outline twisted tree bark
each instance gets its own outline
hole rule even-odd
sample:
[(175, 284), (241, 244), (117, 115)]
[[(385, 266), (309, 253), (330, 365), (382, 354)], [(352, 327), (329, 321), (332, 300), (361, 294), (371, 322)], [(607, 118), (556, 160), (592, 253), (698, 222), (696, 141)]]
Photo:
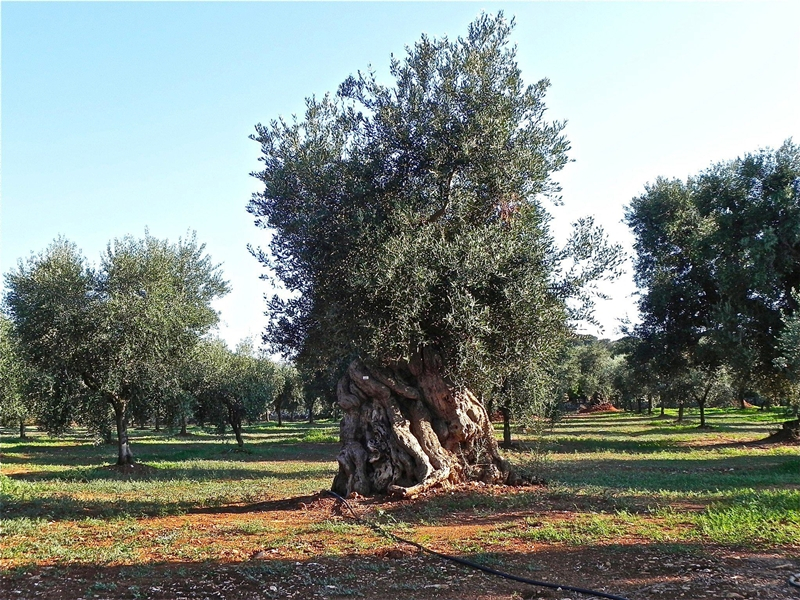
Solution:
[(345, 496), (354, 492), (363, 495), (390, 493), (411, 497), (435, 485), (446, 481), (456, 483), (468, 480), (479, 480), (489, 483), (516, 483), (517, 479), (509, 465), (500, 455), (490, 419), (482, 404), (469, 390), (458, 390), (444, 377), (441, 357), (429, 346), (416, 354), (408, 363), (389, 368), (367, 366), (359, 360), (353, 361), (337, 386), (337, 399), (345, 414), (340, 425), (341, 450), (338, 456), (339, 471), (333, 482), (333, 491)]

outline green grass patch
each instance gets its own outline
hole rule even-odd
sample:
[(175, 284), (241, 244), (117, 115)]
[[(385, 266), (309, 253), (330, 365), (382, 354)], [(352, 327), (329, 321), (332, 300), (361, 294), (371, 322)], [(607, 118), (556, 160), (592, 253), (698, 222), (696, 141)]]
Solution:
[[(712, 430), (698, 430), (694, 410), (686, 413), (690, 423), (676, 424), (674, 410), (663, 417), (622, 413), (564, 418), (554, 426), (529, 433), (516, 429), (515, 438), (533, 449), (507, 453), (510, 461), (547, 481), (547, 486), (513, 490), (476, 487), (435, 495), (412, 504), (368, 506), (363, 511), (397, 534), (413, 537), (419, 525), (444, 526), (486, 518), (488, 525), (471, 538), (451, 543), (454, 552), (479, 557), (488, 563), (499, 558), (508, 544), (539, 543), (568, 545), (613, 544), (626, 537), (637, 543), (686, 548), (709, 544), (734, 548), (798, 548), (800, 537), (800, 461), (797, 447), (759, 447), (742, 443), (766, 438), (788, 416), (782, 411), (710, 409), (708, 416)], [(347, 520), (326, 517), (313, 523), (273, 523), (269, 514), (254, 519), (246, 512), (259, 510), (270, 500), (307, 495), (329, 488), (337, 469), (338, 428), (335, 422), (252, 425), (245, 430), (247, 453), (239, 453), (231, 440), (194, 428), (186, 438), (144, 429), (131, 432), (134, 453), (144, 468), (130, 476), (110, 467), (116, 447), (94, 444), (85, 431), (54, 438), (36, 432), (26, 441), (3, 435), (0, 483), (0, 555), (12, 569), (48, 562), (59, 564), (129, 564), (138, 560), (201, 561), (220, 556), (217, 540), (242, 546), (237, 561), (260, 548), (286, 548), (309, 555), (336, 557), (368, 552), (388, 545), (387, 540)], [(229, 516), (212, 530), (178, 525), (154, 525), (151, 520), (165, 517), (181, 519), (228, 512)], [(343, 594), (356, 589), (343, 580), (330, 583)], [(260, 566), (250, 565), (254, 578)], [(91, 593), (111, 592), (98, 588)]]

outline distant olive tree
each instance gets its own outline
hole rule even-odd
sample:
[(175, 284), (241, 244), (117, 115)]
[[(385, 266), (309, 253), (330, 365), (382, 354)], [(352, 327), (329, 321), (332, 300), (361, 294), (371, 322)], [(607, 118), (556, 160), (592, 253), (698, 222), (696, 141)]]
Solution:
[(664, 381), (681, 384), (701, 408), (715, 389), (732, 385), (742, 407), (747, 390), (757, 390), (765, 399), (779, 399), (787, 392), (787, 372), (781, 370), (779, 338), (786, 325), (785, 319), (795, 314), (800, 304), (792, 291), (800, 288), (800, 147), (788, 139), (780, 148), (760, 150), (729, 161), (721, 162), (686, 180), (658, 178), (627, 206), (626, 220), (635, 235), (635, 281), (642, 291), (638, 305), (642, 320), (634, 329)]
[(0, 424), (14, 426), (18, 428), (21, 440), (26, 438), (26, 422), (35, 412), (35, 403), (36, 399), (34, 387), (36, 374), (24, 360), (12, 335), (12, 323), (4, 317), (0, 316)]
[(281, 391), (283, 383), (281, 368), (265, 356), (256, 352), (249, 340), (238, 345), (235, 351), (229, 350), (222, 339), (204, 340), (197, 345), (187, 370), (189, 374), (185, 387), (196, 399), (198, 404), (197, 410), (202, 414), (204, 423), (214, 426), (219, 432), (224, 432), (227, 426), (231, 427), (240, 450), (244, 446), (243, 427), (244, 421), (256, 421), (262, 418)]
[[(795, 439), (800, 439), (800, 419), (796, 418), (800, 412), (800, 315), (796, 312), (790, 315), (784, 315), (785, 326), (778, 339), (779, 356), (775, 360), (776, 366), (786, 374), (791, 385), (786, 390), (789, 397), (789, 404), (794, 414), (795, 419), (786, 423), (783, 428), (790, 431)], [(795, 291), (795, 299), (800, 302), (800, 295)]]
[(294, 412), (304, 400), (304, 390), (302, 381), (299, 372), (295, 367), (288, 365), (281, 365), (280, 370), (281, 384), (278, 392), (275, 396), (273, 405), (276, 413), (278, 425), (282, 427), (283, 421), (283, 411), (288, 410)]

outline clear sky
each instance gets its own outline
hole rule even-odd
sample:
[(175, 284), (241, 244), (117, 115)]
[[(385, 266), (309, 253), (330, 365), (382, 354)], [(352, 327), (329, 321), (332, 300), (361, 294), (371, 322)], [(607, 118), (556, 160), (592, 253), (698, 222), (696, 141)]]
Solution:
[[(110, 239), (128, 234), (141, 236), (147, 226), (153, 235), (174, 240), (193, 229), (231, 282), (233, 292), (217, 305), (222, 317), (221, 335), (232, 345), (245, 336), (259, 337), (265, 323), (261, 268), (245, 247), (266, 243), (266, 232), (256, 229), (244, 209), (258, 182), (248, 174), (259, 168), (260, 148), (248, 138), (255, 124), (302, 111), (305, 96), (333, 91), (345, 77), (370, 65), (385, 76), (390, 54), (399, 55), (422, 34), (459, 36), (481, 10), (516, 16), (519, 62), (527, 82), (548, 78), (552, 85), (546, 99), (551, 119), (566, 119), (573, 161), (560, 175), (565, 206), (552, 208), (556, 236), (563, 236), (573, 218), (593, 214), (614, 239), (630, 247), (631, 238), (621, 221), (624, 206), (658, 176), (685, 178), (715, 163), (767, 146), (775, 147), (791, 136), (800, 141), (800, 2), (624, 3), (586, 2), (480, 3), (289, 3), (1, 2), (2, 33), (2, 204), (0, 208), (0, 271), (7, 272), (19, 258), (44, 249), (59, 233), (74, 241), (93, 262)], [(636, 315), (630, 274), (605, 289), (614, 298), (597, 306), (607, 336), (614, 336), (618, 318)]]

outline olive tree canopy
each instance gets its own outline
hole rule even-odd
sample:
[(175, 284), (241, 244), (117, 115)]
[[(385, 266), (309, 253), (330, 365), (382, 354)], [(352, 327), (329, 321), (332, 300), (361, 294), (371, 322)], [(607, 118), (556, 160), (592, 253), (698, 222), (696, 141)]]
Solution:
[(762, 149), (733, 160), (721, 162), (685, 181), (660, 179), (645, 187), (645, 193), (632, 200), (625, 217), (635, 236), (635, 280), (642, 290), (639, 305), (642, 321), (634, 330), (650, 360), (657, 356), (657, 370), (674, 382), (683, 377), (701, 407), (723, 377), (730, 378), (742, 403), (747, 390), (757, 391), (768, 398), (782, 396), (791, 392), (781, 356), (781, 338), (798, 307), (796, 292), (800, 286), (800, 148), (789, 139), (778, 150)]

